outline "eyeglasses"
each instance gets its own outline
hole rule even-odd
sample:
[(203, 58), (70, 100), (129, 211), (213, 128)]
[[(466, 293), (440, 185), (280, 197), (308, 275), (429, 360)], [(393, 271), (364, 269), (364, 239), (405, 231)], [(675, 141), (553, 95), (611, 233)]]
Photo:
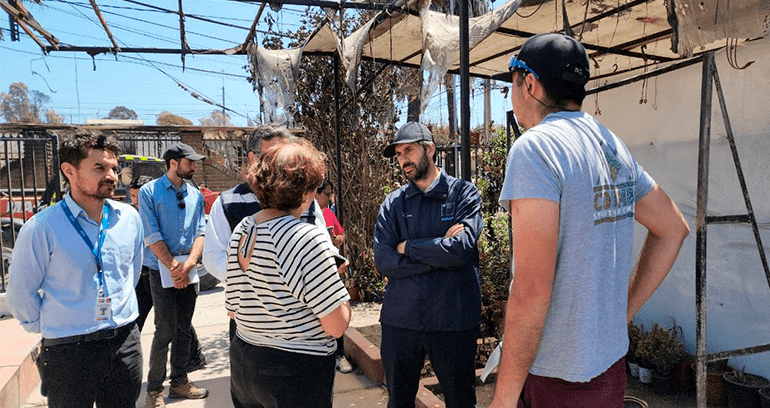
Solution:
[(176, 192), (176, 197), (178, 201), (178, 205), (179, 209), (185, 209), (186, 205), (183, 199), (184, 199), (184, 197), (181, 191), (177, 191), (179, 192)]
[(540, 79), (538, 74), (533, 70), (523, 61), (517, 59), (516, 55), (513, 55), (509, 62), (509, 72), (513, 72), (514, 70), (519, 69), (524, 70), (532, 74), (536, 79)]

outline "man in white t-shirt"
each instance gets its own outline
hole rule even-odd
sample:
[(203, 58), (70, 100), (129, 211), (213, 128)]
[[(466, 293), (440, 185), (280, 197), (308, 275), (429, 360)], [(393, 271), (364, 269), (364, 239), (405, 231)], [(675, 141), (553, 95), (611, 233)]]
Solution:
[[(514, 273), (506, 313), (503, 351), (494, 400), (490, 408), (511, 407), (549, 407), (560, 406), (597, 408), (622, 406), (625, 387), (624, 356), (628, 348), (627, 325), (667, 275), (689, 230), (686, 222), (674, 203), (639, 165), (619, 138), (588, 114), (580, 111), (589, 75), (589, 62), (584, 48), (578, 41), (561, 34), (539, 34), (528, 39), (509, 64), (512, 102), (519, 123), (528, 130), (514, 143), (509, 154), (500, 204), (512, 214)], [(634, 219), (646, 227), (648, 234), (636, 267), (632, 265)]]

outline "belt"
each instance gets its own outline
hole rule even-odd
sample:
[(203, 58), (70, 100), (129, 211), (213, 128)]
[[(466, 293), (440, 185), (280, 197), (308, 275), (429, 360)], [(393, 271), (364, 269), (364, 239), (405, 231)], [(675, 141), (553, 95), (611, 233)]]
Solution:
[(110, 339), (118, 337), (128, 333), (132, 330), (136, 323), (133, 322), (126, 325), (114, 328), (103, 329), (92, 333), (58, 338), (46, 339), (47, 338), (42, 339), (42, 346), (47, 347), (68, 344), (90, 342)]

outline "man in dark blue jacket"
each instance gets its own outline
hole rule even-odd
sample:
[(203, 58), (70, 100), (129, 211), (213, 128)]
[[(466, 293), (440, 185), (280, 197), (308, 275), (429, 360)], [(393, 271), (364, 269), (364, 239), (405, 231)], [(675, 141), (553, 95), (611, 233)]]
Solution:
[(383, 151), (383, 156), (396, 158), (409, 183), (387, 196), (379, 211), (374, 238), (374, 254), (377, 270), (389, 279), (380, 318), (382, 325), (381, 350), (389, 395), (388, 408), (414, 407), (421, 369), (427, 353), (444, 392), (447, 408), (473, 408), (476, 401), (474, 388), (476, 344), (480, 319), (480, 286), (477, 244), (483, 225), (480, 196), (476, 187), (469, 182), (449, 176), (434, 164), (436, 147), (428, 127), (415, 122), (408, 122), (399, 129), (393, 142)]

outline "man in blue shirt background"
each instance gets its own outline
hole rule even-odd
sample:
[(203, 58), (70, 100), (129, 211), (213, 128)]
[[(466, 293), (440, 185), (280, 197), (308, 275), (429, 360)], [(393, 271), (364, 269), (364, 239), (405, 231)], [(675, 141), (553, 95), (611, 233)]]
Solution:
[(72, 189), (63, 200), (32, 217), (21, 229), (16, 242), (14, 259), (10, 267), (10, 282), (6, 297), (10, 310), (27, 331), (42, 333), (42, 347), (37, 363), (41, 379), (41, 394), (48, 397), (49, 407), (116, 407), (134, 407), (141, 390), (142, 364), (141, 344), (135, 322), (138, 310), (134, 287), (139, 278), (143, 255), (143, 232), (139, 215), (130, 205), (111, 200), (117, 181), (116, 168), (120, 147), (115, 137), (81, 132), (64, 141), (59, 151), (61, 172)]
[(482, 230), (481, 199), (477, 188), (469, 182), (449, 176), (434, 164), (436, 147), (428, 127), (415, 122), (408, 122), (399, 129), (393, 142), (383, 151), (383, 156), (396, 158), (409, 183), (387, 196), (379, 211), (374, 238), (374, 257), (377, 270), (388, 279), (380, 320), (382, 324), (381, 351), (389, 396), (388, 408), (413, 407), (426, 353), (443, 389), (447, 408), (474, 408), (476, 401), (474, 387), (476, 346), (479, 330), (481, 302), (477, 242)]
[(169, 344), (171, 347), (170, 398), (200, 399), (208, 396), (208, 390), (195, 386), (188, 378), (187, 364), (190, 352), (191, 332), (190, 328), (198, 291), (196, 265), (202, 254), (205, 226), (203, 195), (199, 191), (184, 181), (192, 178), (196, 168), (196, 162), (205, 158), (197, 153), (188, 145), (180, 143), (168, 149), (163, 156), (169, 170), (165, 175), (142, 186), (139, 192), (139, 209), (145, 233), (145, 264), (150, 270), (150, 284), (155, 312), (155, 332), (150, 353), (146, 403), (147, 407), (165, 407), (162, 393), (166, 372)]

